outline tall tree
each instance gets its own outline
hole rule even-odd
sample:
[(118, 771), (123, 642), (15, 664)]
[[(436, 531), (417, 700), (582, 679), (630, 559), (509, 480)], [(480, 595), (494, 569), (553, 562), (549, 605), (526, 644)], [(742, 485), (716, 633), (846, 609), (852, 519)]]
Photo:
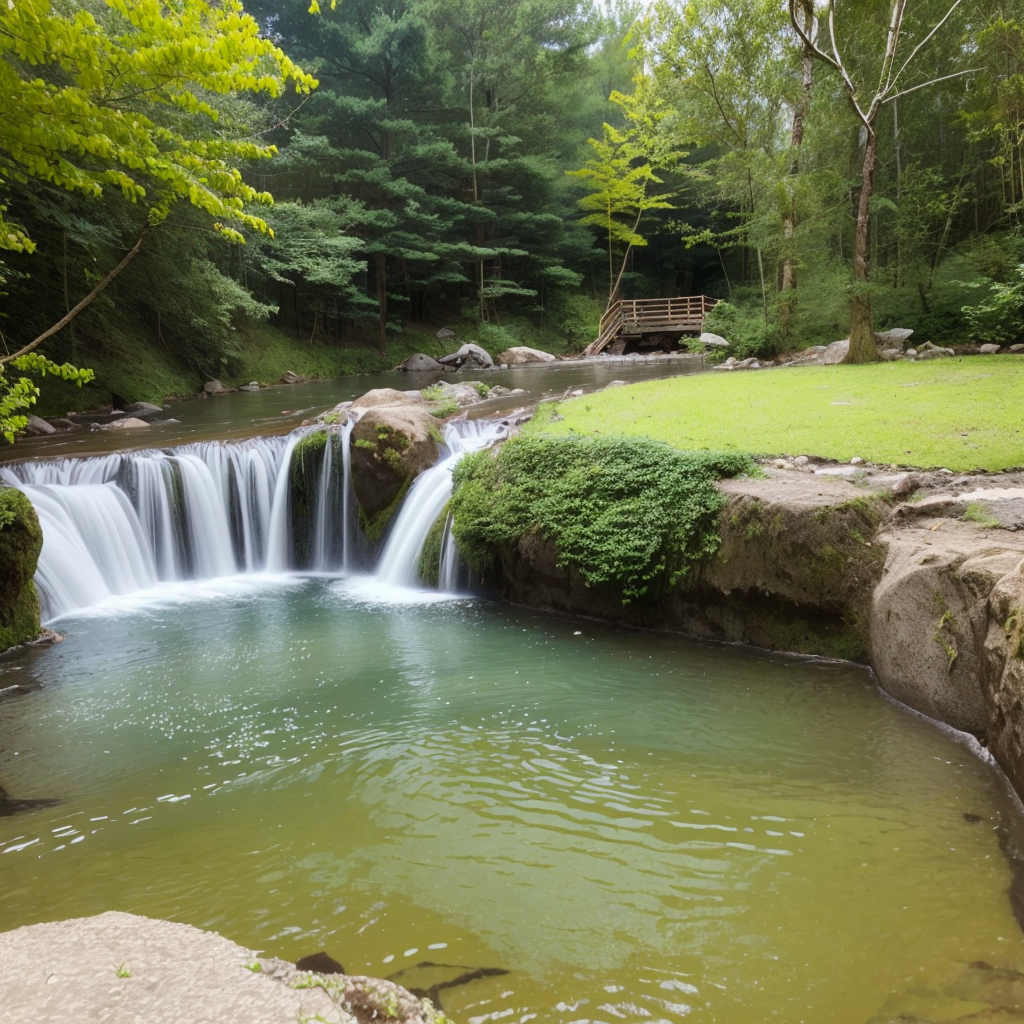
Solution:
[(907, 34), (907, 0), (889, 0), (887, 25), (876, 85), (868, 86), (865, 81), (875, 81), (867, 67), (854, 67), (849, 47), (841, 44), (844, 28), (849, 31), (849, 25), (836, 27), (836, 0), (829, 0), (825, 11), (829, 52), (819, 46), (821, 33), (816, 31), (816, 19), (808, 20), (802, 0), (788, 0), (790, 18), (794, 30), (809, 53), (838, 73), (849, 105), (861, 126), (864, 139), (860, 191), (857, 209), (853, 257), (855, 286), (851, 303), (850, 346), (846, 361), (852, 363), (877, 361), (877, 352), (870, 289), (869, 237), (878, 145), (876, 126), (881, 109), (902, 97), (934, 83), (971, 73), (971, 68), (910, 85), (907, 73), (920, 53), (950, 19), (963, 0), (955, 0), (940, 18), (920, 33), (919, 40), (906, 57), (899, 52)]

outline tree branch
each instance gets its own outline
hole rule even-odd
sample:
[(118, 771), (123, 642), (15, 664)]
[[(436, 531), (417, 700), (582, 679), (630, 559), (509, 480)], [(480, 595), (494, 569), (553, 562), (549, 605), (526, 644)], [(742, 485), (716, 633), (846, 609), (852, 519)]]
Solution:
[(882, 101), (883, 104), (895, 101), (915, 91), (937, 83), (985, 70), (983, 67), (978, 69), (969, 69), (926, 81), (888, 97)]
[(892, 88), (909, 65), (920, 51), (935, 35), (938, 31), (950, 18), (962, 1), (963, 0), (954, 0), (952, 5), (944, 16), (932, 29), (928, 34), (914, 49), (890, 83), (888, 88)]
[(0, 356), (0, 365), (6, 364), (19, 357), (31, 352), (70, 323), (78, 314), (92, 303), (125, 268), (139, 252), (144, 239), (151, 227), (147, 223), (143, 228), (138, 239), (133, 247), (115, 267), (73, 308), (60, 320), (28, 344), (12, 354)]

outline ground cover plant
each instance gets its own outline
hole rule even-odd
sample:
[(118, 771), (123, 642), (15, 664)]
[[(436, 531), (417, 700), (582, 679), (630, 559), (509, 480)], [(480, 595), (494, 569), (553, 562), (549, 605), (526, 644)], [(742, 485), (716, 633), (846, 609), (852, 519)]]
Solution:
[(724, 500), (715, 487), (716, 480), (752, 469), (750, 460), (740, 453), (680, 452), (665, 444), (644, 439), (520, 436), (495, 449), (469, 455), (455, 468), (452, 504), (453, 528), (461, 553), (477, 568), (487, 565), (496, 547), (514, 543), (522, 536), (535, 533), (554, 542), (561, 565), (575, 568), (588, 584), (612, 583), (622, 592), (624, 603), (643, 594), (655, 579), (679, 580), (694, 562), (718, 549), (717, 519)]
[(783, 368), (752, 373), (714, 373), (635, 384), (559, 403), (556, 415), (542, 413), (528, 431), (581, 436), (644, 436), (665, 442), (679, 449), (752, 452), (764, 455), (809, 455), (845, 461), (858, 456), (870, 462), (958, 470), (1003, 470), (1024, 466), (1024, 359), (1012, 355), (921, 363), (904, 362), (854, 366)]

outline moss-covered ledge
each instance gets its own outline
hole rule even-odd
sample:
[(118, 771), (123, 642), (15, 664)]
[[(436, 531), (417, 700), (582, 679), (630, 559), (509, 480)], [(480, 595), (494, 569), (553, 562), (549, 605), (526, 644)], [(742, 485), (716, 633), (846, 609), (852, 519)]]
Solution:
[(42, 545), (42, 533), (36, 513), (31, 503), (23, 493), (13, 488), (0, 488), (0, 652), (34, 639), (41, 634), (39, 602), (33, 579)]

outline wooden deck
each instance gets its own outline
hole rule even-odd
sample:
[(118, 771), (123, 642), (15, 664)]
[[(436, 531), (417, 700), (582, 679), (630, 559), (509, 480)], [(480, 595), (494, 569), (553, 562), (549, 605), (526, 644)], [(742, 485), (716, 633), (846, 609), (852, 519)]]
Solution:
[(663, 332), (702, 333), (706, 314), (719, 301), (704, 295), (654, 299), (619, 300), (610, 307), (601, 319), (599, 335), (583, 352), (583, 356), (597, 355), (616, 339), (622, 337), (637, 337), (647, 334)]

